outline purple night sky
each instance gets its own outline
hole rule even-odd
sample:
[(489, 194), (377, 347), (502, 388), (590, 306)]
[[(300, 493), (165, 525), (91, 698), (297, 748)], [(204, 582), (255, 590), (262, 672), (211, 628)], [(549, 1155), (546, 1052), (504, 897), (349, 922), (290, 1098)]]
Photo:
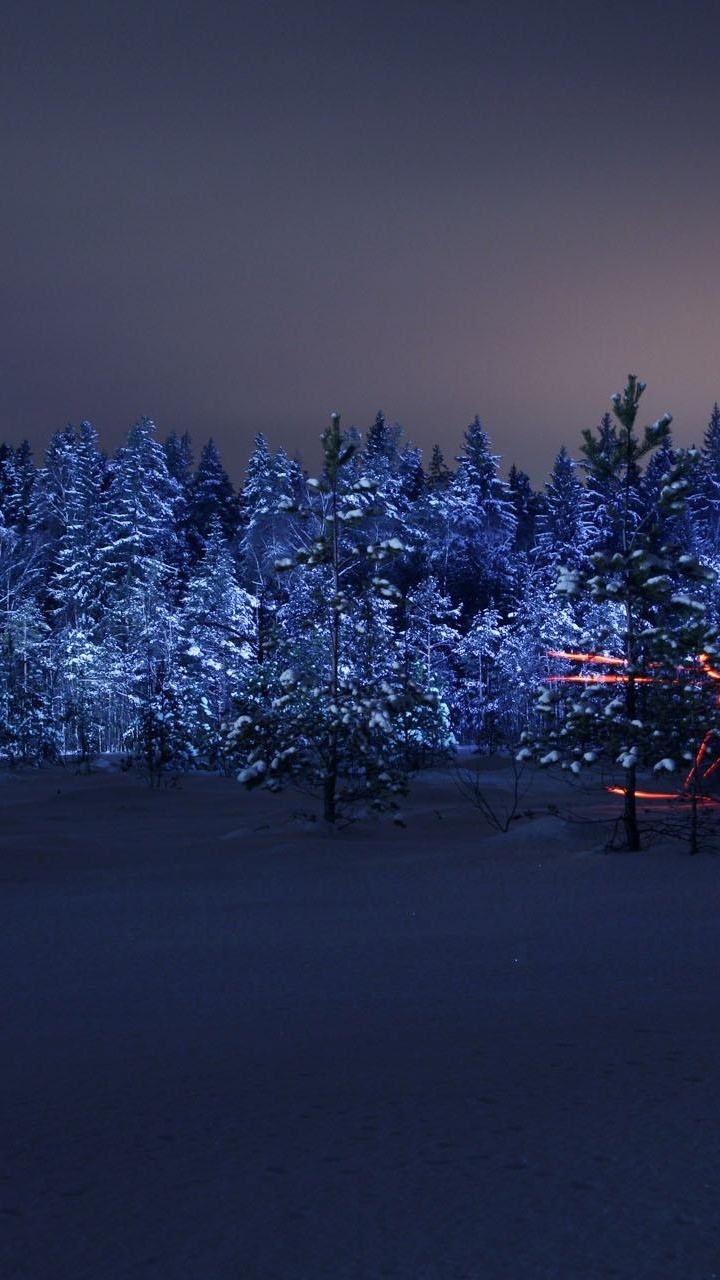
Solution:
[(646, 419), (671, 410), (678, 444), (699, 443), (720, 387), (720, 142), (720, 8), (714, 4), (503, 0), (393, 0), (361, 2), (130, 0), (121, 6), (101, 0), (6, 0), (0, 22), (2, 129), (2, 362), (0, 438), (14, 444), (27, 435), (39, 459), (54, 429), (90, 417), (112, 450), (141, 413), (154, 417), (160, 433), (189, 430), (197, 448), (212, 434), (236, 483), (258, 430), (315, 466), (330, 410), (364, 429), (382, 408), (427, 455), (436, 440), (451, 459), (473, 414), (479, 413), (497, 451), (542, 484), (561, 442), (577, 454), (581, 427), (595, 425), (630, 371), (647, 380)]

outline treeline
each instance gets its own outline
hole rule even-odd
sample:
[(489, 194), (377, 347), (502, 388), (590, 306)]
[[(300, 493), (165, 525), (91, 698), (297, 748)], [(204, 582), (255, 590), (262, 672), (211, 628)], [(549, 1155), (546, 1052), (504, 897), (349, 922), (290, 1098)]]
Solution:
[[(0, 756), (11, 762), (123, 752), (140, 756), (156, 778), (167, 768), (241, 769), (245, 778), (278, 783), (313, 752), (326, 778), (329, 752), (346, 777), (357, 774), (358, 790), (394, 785), (407, 769), (465, 742), (490, 751), (518, 740), (531, 723), (550, 650), (622, 647), (623, 611), (612, 599), (556, 592), (559, 576), (587, 570), (594, 556), (612, 554), (619, 529), (655, 529), (658, 537), (716, 569), (720, 555), (720, 410), (716, 404), (698, 450), (674, 450), (668, 433), (645, 463), (620, 479), (610, 456), (616, 437), (609, 414), (586, 438), (577, 461), (563, 447), (541, 492), (514, 466), (506, 481), (479, 418), (466, 429), (458, 456), (448, 463), (436, 446), (428, 462), (381, 413), (364, 434), (334, 426), (325, 433), (315, 478), (298, 461), (258, 436), (240, 492), (234, 491), (212, 439), (194, 461), (191, 440), (172, 434), (161, 443), (147, 417), (131, 428), (125, 445), (107, 458), (90, 422), (55, 434), (39, 466), (26, 445), (0, 448)], [(664, 507), (660, 496), (680, 455), (689, 479), (683, 509)], [(719, 618), (720, 591), (713, 580), (696, 585), (711, 623)]]

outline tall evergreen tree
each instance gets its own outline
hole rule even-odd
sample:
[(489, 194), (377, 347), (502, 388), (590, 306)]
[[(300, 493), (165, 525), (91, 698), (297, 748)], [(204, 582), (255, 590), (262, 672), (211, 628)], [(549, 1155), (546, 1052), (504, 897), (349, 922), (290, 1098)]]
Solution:
[(399, 460), (399, 444), (402, 432), (399, 424), (389, 424), (381, 410), (377, 415), (372, 425), (367, 431), (363, 450), (364, 460), (366, 470), (382, 460), (388, 468), (396, 470)]
[(203, 448), (196, 471), (189, 485), (189, 503), (188, 518), (190, 547), (195, 561), (204, 550), (213, 522), (219, 521), (222, 534), (229, 543), (237, 537), (240, 521), (239, 503), (231, 482), (223, 466), (214, 440), (210, 438)]
[(428, 538), (427, 547), (429, 571), (437, 577), (442, 590), (448, 592), (456, 603), (461, 603), (467, 620), (480, 609), (493, 606), (506, 607), (512, 593), (512, 568), (510, 559), (517, 526), (507, 485), (499, 476), (499, 458), (492, 453), (488, 438), (477, 416), (465, 433), (463, 452), (458, 459), (458, 467), (448, 486), (429, 486), (426, 507)]
[(105, 535), (105, 503), (106, 461), (99, 448), (97, 433), (91, 423), (86, 421), (77, 429), (70, 426), (53, 438), (35, 488), (31, 521), (43, 539), (46, 574), (47, 603), (59, 626), (78, 625), (81, 619), (98, 618), (103, 605), (103, 596), (99, 579), (101, 550)]
[(184, 432), (182, 436), (178, 436), (175, 431), (171, 431), (165, 439), (164, 446), (167, 468), (170, 475), (180, 486), (183, 491), (188, 492), (192, 479), (193, 457), (193, 450), (191, 438), (188, 432)]
[(446, 463), (440, 446), (436, 443), (433, 447), (430, 462), (428, 468), (428, 485), (433, 487), (446, 485), (451, 479), (451, 472)]
[(578, 477), (576, 464), (563, 445), (555, 459), (549, 481), (546, 485), (543, 503), (537, 522), (537, 539), (539, 556), (544, 563), (577, 567), (584, 562), (593, 541), (598, 539), (598, 532), (594, 523), (590, 497)]
[(236, 559), (224, 535), (219, 517), (214, 517), (210, 526), (202, 559), (192, 573), (179, 618), (181, 663), (185, 674), (184, 690), (185, 714), (194, 756), (199, 762), (216, 767), (222, 760), (226, 725), (257, 660), (257, 600), (238, 583)]
[[(278, 787), (284, 779), (294, 779), (321, 790), (325, 820), (335, 823), (349, 800), (362, 798), (377, 802), (403, 788), (408, 768), (408, 743), (423, 733), (417, 711), (435, 706), (435, 693), (419, 684), (394, 656), (388, 610), (400, 597), (383, 571), (384, 564), (403, 550), (399, 539), (372, 540), (366, 535), (361, 547), (354, 532), (366, 519), (360, 504), (372, 483), (352, 465), (356, 446), (340, 430), (339, 415), (335, 415), (323, 436), (323, 477), (309, 482), (311, 534), (306, 547), (280, 560), (277, 567), (301, 582), (299, 597), (305, 608), (302, 646), (296, 642), (298, 627), (293, 625), (288, 644), (267, 655), (254, 688), (248, 689), (230, 736), (230, 745), (242, 766), (239, 777), (245, 784)], [(356, 572), (359, 554), (373, 565), (372, 575)]]
[(124, 702), (128, 733), (138, 745), (153, 778), (157, 754), (155, 740), (162, 740), (164, 719), (171, 711), (165, 705), (177, 662), (178, 612), (183, 558), (176, 511), (181, 497), (179, 484), (169, 473), (164, 449), (155, 438), (154, 422), (144, 417), (131, 428), (125, 445), (116, 454), (110, 470), (105, 538), (99, 562), (109, 596), (104, 625), (105, 638), (112, 640), (121, 659), (117, 676), (123, 681), (118, 695)]
[(27, 534), (30, 522), (33, 492), (37, 481), (37, 470), (33, 461), (31, 449), (27, 440), (23, 440), (18, 447), (4, 450), (4, 456), (0, 456), (0, 508), (5, 526), (13, 529), (18, 537), (23, 537)]
[[(547, 734), (552, 746), (542, 759), (551, 762), (563, 758), (576, 773), (585, 762), (609, 755), (622, 769), (623, 824), (627, 849), (636, 850), (641, 846), (637, 809), (637, 772), (658, 749), (658, 712), (652, 709), (648, 691), (658, 689), (654, 674), (675, 668), (676, 676), (688, 656), (686, 649), (689, 635), (698, 644), (698, 619), (706, 613), (700, 595), (708, 576), (692, 554), (663, 540), (661, 523), (647, 511), (642, 519), (638, 498), (641, 460), (668, 443), (671, 418), (668, 413), (636, 435), (635, 422), (645, 384), (631, 374), (623, 393), (612, 397), (614, 422), (595, 436), (584, 431), (584, 449), (590, 475), (611, 494), (609, 549), (594, 553), (590, 570), (563, 569), (560, 587), (565, 594), (587, 596), (598, 605), (617, 609), (621, 617), (621, 651), (612, 657), (622, 663), (620, 673), (611, 672), (608, 681), (589, 681), (586, 688), (566, 701), (562, 723)], [(666, 475), (659, 501), (665, 515), (676, 517), (682, 512), (689, 490), (685, 457)], [(601, 632), (596, 636), (595, 652), (602, 654), (608, 637)], [(539, 704), (547, 714), (553, 706), (547, 691)], [(677, 582), (696, 584), (692, 595)]]
[(704, 544), (706, 552), (716, 562), (720, 557), (720, 406), (715, 402), (704, 436), (701, 452), (701, 466), (698, 483), (691, 497), (691, 507), (699, 537)]
[(539, 505), (538, 495), (533, 491), (529, 476), (513, 463), (508, 474), (508, 494), (515, 520), (516, 529), (513, 548), (514, 552), (529, 552), (535, 544)]

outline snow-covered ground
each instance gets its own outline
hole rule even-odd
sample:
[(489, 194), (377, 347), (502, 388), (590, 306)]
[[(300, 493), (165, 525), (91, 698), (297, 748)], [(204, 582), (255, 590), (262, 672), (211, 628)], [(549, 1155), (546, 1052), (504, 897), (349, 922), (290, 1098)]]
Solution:
[[(667, 843), (634, 855), (601, 855), (613, 801), (571, 793), (549, 780), (536, 781), (508, 835), (493, 835), (447, 773), (418, 778), (403, 811), (404, 826), (371, 817), (328, 835), (307, 796), (247, 794), (231, 779), (189, 777), (177, 788), (152, 793), (134, 774), (104, 769), (80, 778), (69, 767), (7, 776), (0, 783), (1, 1132), (0, 1275), (5, 1280), (507, 1280), (709, 1280), (720, 1275), (720, 1104), (720, 860)], [(495, 805), (509, 782), (507, 768), (485, 764), (482, 785)], [(553, 799), (573, 821), (550, 816)]]

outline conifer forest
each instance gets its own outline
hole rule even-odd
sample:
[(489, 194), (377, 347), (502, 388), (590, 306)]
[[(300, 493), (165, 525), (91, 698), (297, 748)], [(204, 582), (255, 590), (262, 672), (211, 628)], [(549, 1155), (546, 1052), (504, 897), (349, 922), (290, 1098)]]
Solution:
[(168, 773), (197, 768), (236, 773), (242, 782), (277, 788), (290, 779), (320, 791), (330, 820), (347, 799), (392, 796), (411, 772), (468, 744), (484, 752), (507, 750), (578, 771), (604, 754), (623, 769), (682, 769), (717, 720), (716, 634), (720, 611), (720, 409), (715, 404), (698, 448), (674, 448), (669, 415), (643, 429), (635, 424), (644, 384), (632, 377), (595, 428), (583, 431), (575, 457), (563, 446), (539, 492), (516, 465), (506, 479), (479, 417), (466, 428), (457, 457), (446, 460), (437, 446), (426, 460), (381, 413), (363, 435), (332, 416), (313, 459), (298, 460), (258, 435), (241, 488), (235, 491), (212, 439), (195, 456), (188, 435), (158, 439), (151, 419), (138, 420), (115, 455), (106, 457), (90, 422), (55, 434), (42, 460), (35, 461), (27, 444), (0, 448), (0, 561), (2, 576), (0, 675), (0, 756), (10, 763), (73, 757), (83, 764), (108, 751), (139, 760), (155, 783)]

